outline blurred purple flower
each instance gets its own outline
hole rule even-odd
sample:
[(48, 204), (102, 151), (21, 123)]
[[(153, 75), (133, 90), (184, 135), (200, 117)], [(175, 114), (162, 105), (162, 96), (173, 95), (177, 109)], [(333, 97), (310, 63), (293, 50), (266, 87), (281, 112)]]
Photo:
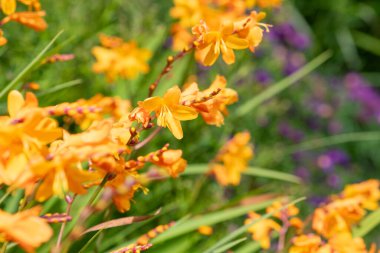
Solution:
[(339, 188), (341, 184), (341, 180), (339, 176), (335, 174), (330, 174), (327, 179), (327, 184), (333, 188)]
[(279, 134), (293, 142), (297, 143), (304, 139), (304, 133), (301, 131), (297, 129), (296, 129), (286, 122), (283, 122), (279, 124), (278, 130)]
[(255, 77), (256, 81), (260, 83), (261, 84), (266, 85), (272, 82), (272, 78), (269, 72), (263, 69), (259, 69), (255, 71)]
[(360, 115), (363, 120), (367, 121), (374, 118), (380, 125), (380, 96), (378, 92), (374, 89), (366, 82), (362, 78), (359, 74), (355, 73), (351, 73), (345, 76), (345, 84), (347, 88), (350, 97), (355, 101), (359, 102), (362, 106), (362, 110)]
[(309, 170), (303, 167), (300, 167), (295, 170), (295, 175), (302, 179), (302, 181), (307, 182), (308, 182), (310, 178), (310, 174)]
[(298, 50), (304, 50), (310, 46), (310, 40), (307, 35), (299, 32), (296, 29), (292, 24), (288, 23), (284, 23), (274, 26), (269, 35), (269, 38), (273, 41), (280, 43), (285, 44), (294, 48)]

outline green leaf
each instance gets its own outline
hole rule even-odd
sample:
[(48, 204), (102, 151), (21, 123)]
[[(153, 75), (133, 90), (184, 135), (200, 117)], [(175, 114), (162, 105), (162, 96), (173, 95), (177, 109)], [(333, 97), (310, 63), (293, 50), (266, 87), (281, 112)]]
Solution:
[(256, 211), (261, 210), (272, 204), (274, 200), (270, 200), (272, 201), (267, 201), (257, 204), (246, 206), (242, 206), (228, 209), (219, 211), (201, 216), (195, 217), (191, 219), (185, 221), (180, 225), (174, 226), (158, 236), (152, 240), (152, 244), (157, 244), (179, 236), (198, 229), (201, 226), (213, 225), (224, 221), (238, 217), (245, 214), (250, 211)]
[(327, 147), (350, 142), (371, 141), (380, 141), (380, 131), (375, 131), (371, 132), (363, 132), (351, 133), (347, 133), (320, 138), (315, 139), (306, 141), (302, 143), (291, 146), (284, 149), (285, 153), (289, 154), (301, 151)]
[(376, 227), (380, 224), (380, 208), (366, 216), (360, 223), (358, 226), (353, 229), (353, 236), (356, 237), (363, 237), (366, 235)]
[(332, 54), (330, 51), (326, 51), (317, 57), (302, 68), (296, 72), (280, 81), (264, 91), (260, 94), (254, 97), (250, 100), (246, 102), (242, 105), (236, 110), (235, 115), (239, 117), (243, 116), (251, 111), (264, 102), (272, 98), (304, 77), (321, 65), (325, 62), (330, 58)]
[(63, 32), (64, 31), (60, 31), (48, 44), (29, 64), (7, 85), (1, 90), (0, 94), (0, 98), (1, 98), (8, 92), (12, 89), (16, 88), (19, 82), (23, 79), (25, 75), (29, 73), (32, 69), (34, 67), (40, 62), (46, 53)]
[[(250, 167), (245, 171), (243, 173), (244, 175), (274, 179), (288, 182), (300, 184), (301, 183), (301, 179), (294, 175), (282, 172), (267, 169), (263, 168), (254, 167)], [(185, 171), (182, 175), (186, 175), (203, 174), (207, 173), (209, 170), (209, 168), (207, 164), (192, 164), (188, 165)]]
[(246, 239), (248, 238), (245, 237), (241, 238), (226, 244), (213, 251), (213, 253), (223, 253), (237, 245), (243, 242), (244, 241), (248, 240)]
[(243, 226), (231, 233), (226, 236), (220, 240), (213, 246), (204, 252), (205, 253), (214, 253), (216, 249), (228, 243), (235, 238), (246, 232), (248, 228), (257, 223), (265, 219), (269, 218), (274, 215), (273, 214), (286, 208), (289, 206), (293, 205), (302, 201), (306, 199), (305, 197), (301, 197), (282, 207), (277, 210), (273, 211), (262, 216), (258, 219), (253, 220), (252, 222), (247, 224)]

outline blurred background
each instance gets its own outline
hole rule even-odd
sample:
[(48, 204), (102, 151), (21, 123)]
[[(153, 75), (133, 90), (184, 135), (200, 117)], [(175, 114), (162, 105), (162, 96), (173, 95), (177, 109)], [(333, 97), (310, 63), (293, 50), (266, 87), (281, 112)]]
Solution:
[[(177, 210), (169, 218), (164, 218), (156, 223), (178, 219), (189, 213), (196, 213), (208, 208), (211, 198), (213, 203), (224, 201), (227, 206), (253, 193), (271, 192), (307, 195), (312, 208), (325, 200), (326, 196), (340, 191), (345, 184), (358, 182), (370, 178), (379, 178), (380, 162), (380, 0), (359, 1), (349, 0), (324, 1), (284, 0), (282, 7), (270, 10), (264, 22), (274, 25), (265, 36), (263, 45), (253, 55), (247, 51), (237, 53), (237, 63), (230, 67), (219, 61), (212, 69), (199, 66), (192, 57), (185, 57), (164, 80), (159, 92), (175, 84), (183, 85), (189, 76), (197, 76), (199, 83), (207, 87), (218, 72), (227, 77), (228, 85), (239, 91), (240, 99), (231, 109), (224, 126), (219, 128), (207, 126), (200, 119), (184, 124), (185, 138), (180, 142), (174, 141), (166, 130), (162, 132), (159, 139), (155, 140), (149, 150), (160, 147), (169, 141), (172, 148), (184, 148), (184, 157), (191, 163), (207, 163), (229, 137), (237, 131), (248, 130), (252, 135), (256, 153), (251, 165), (291, 173), (302, 178), (303, 186), (292, 186), (268, 180), (244, 177), (239, 188), (221, 188), (212, 179), (201, 177), (184, 177), (179, 180), (152, 184), (148, 196), (141, 193), (136, 196), (132, 212), (150, 212), (160, 207), (161, 199), (170, 199)], [(5, 32), (9, 42), (4, 47), (0, 47), (0, 86), (8, 83), (61, 30), (65, 31), (51, 53), (73, 53), (75, 60), (43, 66), (30, 73), (23, 81), (40, 83), (39, 97), (41, 105), (49, 105), (66, 101), (74, 101), (82, 97), (89, 98), (98, 93), (109, 95), (114, 94), (119, 84), (131, 86), (129, 93), (117, 93), (122, 97), (132, 97), (134, 103), (146, 97), (148, 85), (153, 82), (164, 65), (171, 48), (170, 25), (173, 21), (168, 12), (173, 5), (171, 1), (137, 0), (88, 1), (78, 0), (52, 1), (42, 0), (42, 5), (46, 12), (46, 20), (49, 26), (46, 31), (38, 33), (17, 24), (8, 24)], [(135, 40), (140, 47), (150, 49), (153, 53), (150, 63), (151, 72), (134, 80), (120, 80), (112, 84), (107, 84), (105, 76), (93, 73), (91, 68), (95, 60), (90, 50), (99, 44), (99, 33), (121, 37), (126, 40)], [(240, 105), (298, 70), (327, 49), (333, 54), (326, 63), (285, 91), (241, 117), (234, 113)], [(75, 86), (45, 96), (42, 91), (74, 80), (79, 80)], [(194, 195), (194, 186), (200, 180), (210, 180), (209, 184), (199, 184), (201, 194)], [(121, 228), (110, 231), (111, 235), (129, 232)], [(377, 230), (367, 240), (380, 240)], [(124, 239), (120, 238), (105, 248), (117, 245)], [(1, 101), (1, 111), (5, 113), (5, 101)]]

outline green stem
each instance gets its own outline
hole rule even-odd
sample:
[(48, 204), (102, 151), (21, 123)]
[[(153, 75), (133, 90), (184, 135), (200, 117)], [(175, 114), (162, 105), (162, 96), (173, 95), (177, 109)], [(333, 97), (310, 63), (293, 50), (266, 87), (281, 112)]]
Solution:
[(79, 253), (87, 252), (85, 250), (89, 247), (92, 242), (100, 235), (103, 230), (101, 229), (102, 230), (98, 230), (87, 242), (78, 252)]
[(109, 179), (111, 175), (111, 173), (107, 173), (104, 177), (100, 184), (97, 187), (95, 191), (92, 195), (90, 199), (87, 204), (87, 206), (92, 206), (95, 201), (103, 188)]
[(1, 196), (0, 202), (0, 206), (4, 200), (9, 196), (11, 192), (10, 191), (6, 191), (2, 197)]
[(19, 82), (24, 78), (24, 76), (30, 72), (32, 68), (36, 66), (44, 56), (45, 54), (51, 47), (58, 38), (63, 32), (64, 31), (60, 31), (49, 43), (24, 69), (5, 87), (1, 90), (0, 94), (0, 98), (2, 98), (6, 93), (12, 89), (14, 89)]
[(2, 247), (0, 252), (3, 253), (5, 253), (7, 249), (8, 242), (7, 241), (3, 243)]
[(291, 146), (287, 148), (284, 148), (286, 154), (291, 154), (296, 152), (303, 151), (331, 146), (350, 142), (369, 141), (380, 141), (380, 131), (375, 131), (371, 132), (367, 132), (347, 133), (330, 136), (307, 141), (296, 145)]
[(238, 118), (250, 112), (264, 102), (272, 98), (276, 95), (292, 85), (310, 73), (315, 69), (325, 62), (331, 57), (331, 51), (326, 51), (314, 59), (302, 68), (293, 74), (283, 79), (250, 100), (246, 102), (241, 106), (237, 109), (235, 114)]

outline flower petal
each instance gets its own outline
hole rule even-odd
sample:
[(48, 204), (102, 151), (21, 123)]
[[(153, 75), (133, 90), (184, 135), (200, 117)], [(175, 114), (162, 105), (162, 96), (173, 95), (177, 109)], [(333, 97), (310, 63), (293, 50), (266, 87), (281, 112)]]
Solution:
[(194, 108), (186, 106), (181, 105), (177, 105), (170, 108), (173, 115), (176, 119), (181, 121), (190, 120), (197, 118), (198, 114), (196, 110)]
[(9, 114), (12, 118), (15, 117), (16, 117), (16, 115), (24, 105), (25, 101), (22, 95), (19, 91), (15, 90), (13, 90), (9, 93), (8, 98), (8, 110)]

